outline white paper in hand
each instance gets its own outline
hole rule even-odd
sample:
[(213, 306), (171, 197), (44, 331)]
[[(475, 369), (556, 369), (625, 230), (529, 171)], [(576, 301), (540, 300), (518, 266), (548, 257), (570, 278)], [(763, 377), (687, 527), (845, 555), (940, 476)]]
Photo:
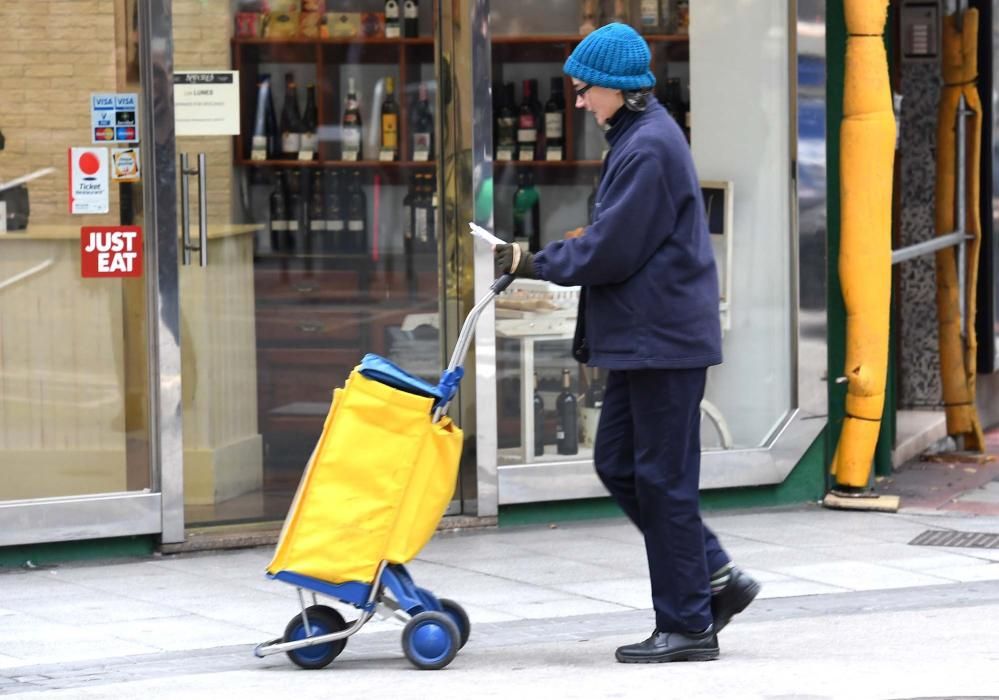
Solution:
[(473, 222), (469, 222), (470, 231), (472, 235), (494, 247), (506, 242), (504, 241), (485, 229)]

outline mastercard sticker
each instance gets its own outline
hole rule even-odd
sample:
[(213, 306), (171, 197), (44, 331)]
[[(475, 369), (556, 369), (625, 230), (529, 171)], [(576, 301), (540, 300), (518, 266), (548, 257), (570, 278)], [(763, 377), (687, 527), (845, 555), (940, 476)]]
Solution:
[(104, 128), (98, 128), (94, 129), (94, 142), (111, 142), (115, 141), (115, 129), (112, 127), (108, 127)]

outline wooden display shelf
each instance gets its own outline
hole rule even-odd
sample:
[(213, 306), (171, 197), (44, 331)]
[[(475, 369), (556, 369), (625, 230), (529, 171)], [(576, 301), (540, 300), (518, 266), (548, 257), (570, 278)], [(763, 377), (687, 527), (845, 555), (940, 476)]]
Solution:
[[(310, 38), (276, 39), (253, 37), (233, 37), (231, 41), (234, 45), (293, 46), (337, 45), (413, 45), (418, 46), (433, 45), (434, 39), (430, 36), (410, 38), (360, 37), (336, 37), (317, 39)], [(494, 36), (491, 43), (504, 45), (576, 43), (583, 39), (583, 35), (522, 35), (520, 36)], [(677, 34), (651, 34), (642, 36), (649, 42), (660, 43), (680, 43), (689, 42), (689, 35)]]
[[(492, 44), (497, 45), (552, 44), (567, 43), (578, 43), (585, 37), (581, 35), (524, 35), (522, 36), (492, 36)], [(648, 42), (661, 43), (678, 43), (689, 42), (689, 35), (675, 34), (652, 34), (648, 35), (642, 35)]]
[(433, 37), (400, 38), (370, 37), (346, 37), (275, 39), (255, 37), (233, 37), (231, 40), (234, 45), (263, 46), (305, 46), (328, 45), (387, 45), (416, 46), (433, 45)]
[(588, 183), (593, 174), (597, 173), (604, 162), (599, 160), (582, 160), (544, 161), (537, 160), (533, 161), (494, 161), (494, 173), (497, 181), (509, 184), (513, 183), (513, 178), (517, 172), (530, 171), (533, 175), (535, 183), (539, 185), (548, 185)]
[(425, 168), (430, 169), (436, 167), (436, 160), (420, 161), (390, 161), (368, 160), (354, 161), (332, 160), (256, 160), (241, 158), (236, 160), (237, 165), (252, 167), (266, 167), (287, 168), (302, 167), (309, 168), (326, 167), (347, 169), (353, 167), (361, 169), (397, 169), (401, 170)]
[(564, 160), (558, 161), (536, 160), (529, 160), (525, 161), (517, 160), (493, 160), (494, 168), (520, 167), (529, 168), (554, 169), (555, 170), (580, 167), (585, 168), (599, 167), (603, 165), (603, 160)]

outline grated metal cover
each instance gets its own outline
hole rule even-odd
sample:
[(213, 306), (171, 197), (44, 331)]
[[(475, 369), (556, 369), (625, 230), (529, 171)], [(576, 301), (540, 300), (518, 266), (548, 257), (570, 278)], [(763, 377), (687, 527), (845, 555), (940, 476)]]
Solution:
[(923, 546), (942, 546), (972, 548), (999, 549), (999, 534), (991, 533), (955, 531), (951, 530), (927, 530), (915, 537), (909, 544)]

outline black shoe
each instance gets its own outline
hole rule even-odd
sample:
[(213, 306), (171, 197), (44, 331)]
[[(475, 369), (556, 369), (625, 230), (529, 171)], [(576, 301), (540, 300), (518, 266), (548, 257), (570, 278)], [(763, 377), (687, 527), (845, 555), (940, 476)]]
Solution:
[(711, 606), (715, 630), (720, 633), (725, 626), (730, 622), (733, 616), (741, 612), (753, 601), (760, 591), (761, 585), (738, 567), (733, 566), (730, 573), (731, 578), (722, 590), (711, 596)]
[(654, 630), (652, 636), (643, 642), (619, 647), (616, 651), (616, 660), (622, 663), (656, 663), (678, 661), (707, 661), (719, 658), (719, 647), (717, 637), (713, 627), (710, 627), (702, 633), (691, 633), (661, 632)]

